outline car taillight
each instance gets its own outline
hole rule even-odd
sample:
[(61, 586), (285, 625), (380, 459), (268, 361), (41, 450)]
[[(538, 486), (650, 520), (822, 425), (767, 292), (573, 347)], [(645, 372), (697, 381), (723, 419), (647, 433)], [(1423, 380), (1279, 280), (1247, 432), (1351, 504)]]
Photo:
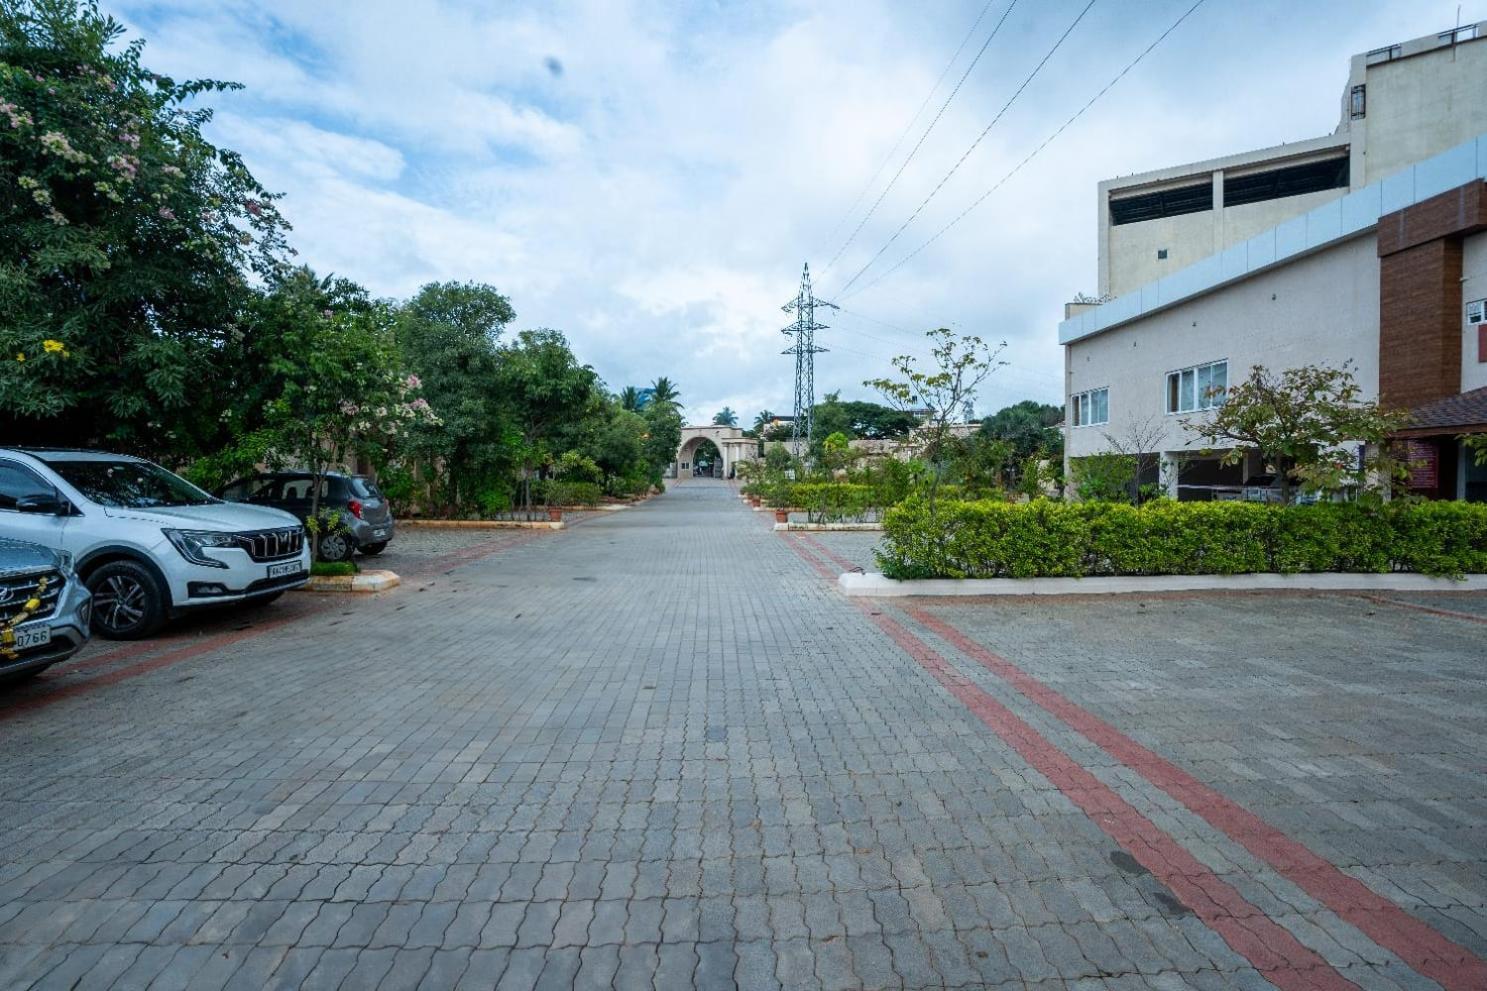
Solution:
[(348, 502), (348, 509), (356, 518), (361, 519), (363, 507), (361, 502), (354, 499)]

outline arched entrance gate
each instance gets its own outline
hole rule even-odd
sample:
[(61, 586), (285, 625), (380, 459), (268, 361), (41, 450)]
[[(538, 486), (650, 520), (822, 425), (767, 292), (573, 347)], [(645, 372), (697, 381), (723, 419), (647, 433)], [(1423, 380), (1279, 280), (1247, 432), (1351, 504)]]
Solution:
[(729, 478), (734, 477), (734, 467), (738, 461), (757, 457), (757, 443), (753, 438), (744, 437), (741, 428), (709, 425), (684, 427), (678, 453), (669, 473), (672, 478), (708, 477)]

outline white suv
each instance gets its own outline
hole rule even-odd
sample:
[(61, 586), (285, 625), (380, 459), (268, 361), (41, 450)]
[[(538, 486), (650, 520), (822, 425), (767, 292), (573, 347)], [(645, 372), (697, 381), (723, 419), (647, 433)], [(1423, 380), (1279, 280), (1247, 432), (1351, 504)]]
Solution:
[(237, 601), (264, 603), (309, 580), (310, 550), (301, 525), (290, 513), (270, 508), (224, 502), (150, 461), (129, 456), (82, 450), (0, 448), (0, 536), (30, 541), (71, 554), (76, 571), (93, 594), (93, 629), (114, 639), (138, 639), (151, 635), (172, 615), (191, 608)]

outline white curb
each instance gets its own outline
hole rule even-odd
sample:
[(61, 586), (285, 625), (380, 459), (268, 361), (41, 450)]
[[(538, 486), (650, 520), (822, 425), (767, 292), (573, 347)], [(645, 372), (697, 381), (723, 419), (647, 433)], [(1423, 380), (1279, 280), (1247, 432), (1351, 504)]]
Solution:
[(388, 590), (400, 584), (400, 577), (394, 572), (387, 570), (369, 570), (354, 575), (336, 576), (312, 576), (308, 583), (300, 588), (304, 591), (336, 593), (373, 593)]
[(857, 597), (964, 596), (1005, 596), (1144, 593), (1217, 590), (1226, 591), (1268, 590), (1295, 591), (1487, 591), (1487, 575), (1470, 575), (1461, 580), (1408, 573), (1387, 574), (1355, 573), (1126, 576), (1071, 578), (993, 579), (939, 579), (895, 580), (878, 573), (849, 573), (841, 574), (837, 582), (844, 595)]

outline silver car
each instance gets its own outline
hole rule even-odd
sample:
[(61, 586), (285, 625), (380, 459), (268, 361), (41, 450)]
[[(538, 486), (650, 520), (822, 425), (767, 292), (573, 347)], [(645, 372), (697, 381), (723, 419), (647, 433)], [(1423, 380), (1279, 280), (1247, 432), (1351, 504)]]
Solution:
[(33, 543), (0, 537), (0, 681), (33, 676), (78, 652), (90, 637), (91, 599), (89, 591), (73, 572), (70, 554)]

